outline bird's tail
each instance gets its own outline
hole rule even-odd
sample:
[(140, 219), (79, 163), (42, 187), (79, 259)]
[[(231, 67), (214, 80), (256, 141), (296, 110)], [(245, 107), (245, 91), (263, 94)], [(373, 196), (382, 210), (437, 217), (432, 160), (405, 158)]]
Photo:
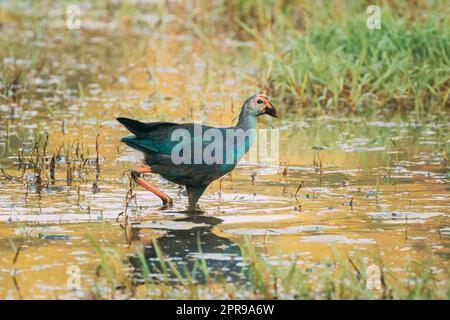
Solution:
[(147, 127), (145, 123), (135, 120), (123, 117), (119, 117), (118, 119), (117, 117), (117, 121), (123, 125), (131, 132), (137, 136), (138, 136), (146, 132)]

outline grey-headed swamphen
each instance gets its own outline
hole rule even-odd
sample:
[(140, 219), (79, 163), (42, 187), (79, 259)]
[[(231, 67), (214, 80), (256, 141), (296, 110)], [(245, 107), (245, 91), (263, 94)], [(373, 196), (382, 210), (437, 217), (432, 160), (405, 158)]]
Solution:
[(214, 127), (192, 123), (186, 124), (181, 124), (166, 122), (158, 122), (146, 123), (122, 117), (116, 119), (135, 135), (122, 138), (123, 142), (144, 154), (146, 167), (131, 171), (132, 178), (139, 184), (156, 195), (162, 200), (165, 207), (172, 206), (173, 202), (169, 196), (141, 178), (140, 173), (156, 173), (174, 183), (185, 186), (187, 190), (189, 206), (189, 211), (195, 211), (197, 202), (209, 184), (215, 180), (231, 171), (249, 149), (256, 137), (256, 125), (257, 117), (264, 114), (274, 117), (278, 117), (277, 112), (269, 98), (262, 94), (256, 94), (246, 100), (240, 113), (237, 125), (233, 127)]

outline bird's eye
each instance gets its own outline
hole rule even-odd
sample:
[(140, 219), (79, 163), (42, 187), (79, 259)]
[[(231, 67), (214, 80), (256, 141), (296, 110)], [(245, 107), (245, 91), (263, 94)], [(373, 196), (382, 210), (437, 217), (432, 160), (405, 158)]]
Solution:
[(258, 99), (257, 102), (258, 104), (262, 104), (264, 102), (260, 99)]

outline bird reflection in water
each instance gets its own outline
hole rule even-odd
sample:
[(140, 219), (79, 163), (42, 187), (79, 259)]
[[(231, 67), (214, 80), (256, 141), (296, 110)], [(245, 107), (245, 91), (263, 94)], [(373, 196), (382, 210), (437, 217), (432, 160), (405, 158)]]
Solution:
[[(185, 224), (191, 224), (193, 228), (173, 228), (167, 229), (165, 234), (156, 241), (157, 245), (162, 252), (166, 263), (167, 275), (162, 274), (163, 267), (153, 242), (145, 243), (144, 256), (152, 281), (158, 282), (168, 277), (168, 281), (173, 282), (180, 280), (167, 264), (167, 260), (171, 262), (184, 280), (189, 276), (199, 283), (204, 283), (208, 278), (215, 281), (242, 282), (247, 278), (242, 262), (242, 256), (240, 247), (228, 239), (217, 235), (211, 231), (214, 226), (222, 222), (219, 218), (198, 215), (175, 220), (174, 223)], [(130, 262), (135, 270), (135, 283), (143, 283), (142, 261), (137, 255), (130, 257)], [(141, 228), (137, 225), (133, 227), (133, 238), (138, 239)], [(207, 275), (202, 266), (205, 262), (207, 269)]]

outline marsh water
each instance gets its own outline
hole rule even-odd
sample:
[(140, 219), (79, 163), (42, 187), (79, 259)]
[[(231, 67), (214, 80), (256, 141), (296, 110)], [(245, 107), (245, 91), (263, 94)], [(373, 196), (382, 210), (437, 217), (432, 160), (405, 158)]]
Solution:
[[(352, 116), (308, 118), (281, 104), (281, 119), (260, 119), (259, 127), (280, 129), (280, 155), (278, 164), (241, 162), (231, 174), (211, 185), (199, 202), (204, 212), (196, 217), (186, 213), (187, 198), (183, 190), (157, 176), (145, 176), (174, 199), (174, 208), (161, 210), (160, 199), (134, 184), (130, 192), (129, 170), (140, 165), (140, 155), (120, 142), (120, 138), (128, 133), (114, 118), (124, 116), (148, 121), (201, 122), (219, 126), (233, 125), (245, 98), (258, 91), (254, 64), (244, 68), (239, 57), (251, 54), (253, 42), (229, 40), (224, 33), (208, 41), (181, 28), (173, 30), (164, 23), (161, 27), (152, 15), (140, 17), (147, 27), (129, 25), (126, 20), (111, 24), (103, 11), (82, 20), (82, 30), (68, 30), (60, 16), (62, 8), (55, 8), (45, 24), (38, 21), (20, 22), (17, 16), (5, 9), (1, 34), (2, 47), (1, 66), (5, 72), (20, 73), (15, 96), (0, 99), (0, 298), (88, 298), (100, 257), (89, 238), (133, 261), (136, 246), (144, 246), (148, 259), (155, 255), (151, 242), (156, 239), (165, 255), (174, 261), (187, 264), (201, 254), (213, 274), (232, 282), (245, 281), (238, 269), (242, 261), (239, 245), (249, 236), (258, 253), (274, 265), (293, 263), (312, 275), (332, 265), (334, 248), (353, 256), (361, 256), (369, 263), (379, 256), (392, 276), (401, 278), (412, 261), (428, 262), (436, 274), (449, 278), (450, 204), (448, 164), (445, 151), (448, 144), (448, 121), (402, 119), (380, 120)], [(69, 266), (79, 266), (81, 274), (81, 291), (67, 288)], [(37, 153), (42, 152), (42, 176), (36, 181)], [(49, 137), (45, 150), (32, 148)], [(54, 179), (50, 177), (49, 167), (55, 155)]]

